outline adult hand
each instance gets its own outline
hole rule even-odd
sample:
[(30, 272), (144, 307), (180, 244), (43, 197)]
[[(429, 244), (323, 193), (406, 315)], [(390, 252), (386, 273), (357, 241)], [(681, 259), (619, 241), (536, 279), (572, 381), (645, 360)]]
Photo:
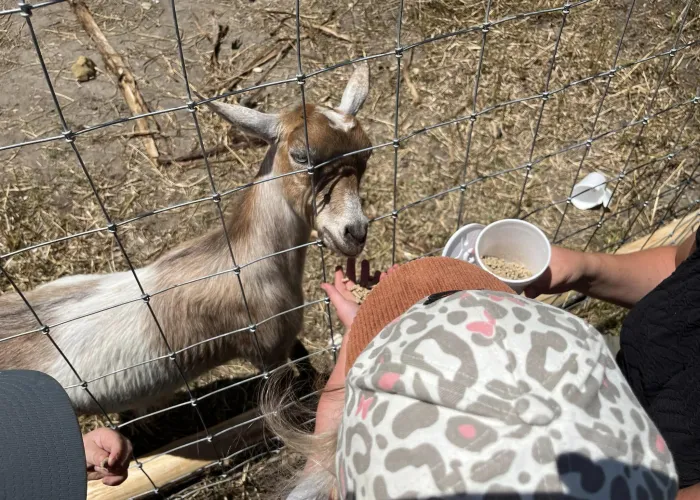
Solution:
[(525, 295), (529, 298), (534, 298), (542, 294), (549, 294), (564, 293), (576, 288), (582, 281), (585, 277), (585, 253), (570, 250), (559, 247), (552, 247), (551, 261), (549, 267), (537, 281), (527, 287), (524, 291)]
[[(359, 305), (351, 292), (356, 283), (356, 263), (354, 257), (347, 260), (346, 272), (339, 266), (335, 272), (333, 284), (325, 283), (321, 286), (328, 296), (335, 309), (340, 320), (347, 330), (349, 329), (359, 309)], [(388, 273), (392, 273), (399, 265), (395, 265), (384, 273), (377, 271), (370, 278), (370, 266), (368, 260), (363, 260), (361, 264), (361, 271), (359, 285), (365, 288), (370, 288), (386, 277)]]
[(132, 453), (132, 446), (129, 440), (116, 431), (106, 428), (99, 428), (84, 435), (83, 439), (88, 476), (88, 480), (101, 480), (106, 486), (115, 486), (124, 482), (128, 475), (128, 468)]

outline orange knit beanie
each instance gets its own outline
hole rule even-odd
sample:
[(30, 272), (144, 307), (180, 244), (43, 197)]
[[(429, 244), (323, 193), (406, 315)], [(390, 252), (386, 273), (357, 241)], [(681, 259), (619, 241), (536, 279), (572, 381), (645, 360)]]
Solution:
[(360, 308), (351, 326), (347, 347), (346, 375), (359, 355), (373, 338), (389, 323), (401, 315), (420, 300), (428, 296), (442, 292), (468, 290), (488, 290), (515, 293), (512, 289), (492, 275), (473, 265), (460, 260), (446, 257), (427, 257), (404, 264), (374, 287)]

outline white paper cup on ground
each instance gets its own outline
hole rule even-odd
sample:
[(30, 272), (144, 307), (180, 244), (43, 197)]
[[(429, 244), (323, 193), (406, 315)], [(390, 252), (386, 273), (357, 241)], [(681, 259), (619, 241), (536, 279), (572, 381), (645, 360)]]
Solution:
[[(498, 278), (517, 293), (521, 293), (526, 287), (537, 280), (548, 268), (551, 258), (551, 246), (546, 236), (539, 228), (528, 222), (516, 219), (505, 219), (486, 226), (478, 235), (474, 249), (476, 264), (483, 269)], [(522, 264), (530, 271), (531, 275), (527, 278), (515, 280), (499, 276), (483, 263), (482, 257), (492, 257), (499, 258), (505, 261)]]
[(577, 209), (588, 210), (601, 205), (607, 207), (610, 202), (612, 194), (611, 190), (607, 188), (606, 179), (604, 175), (598, 172), (594, 172), (589, 174), (573, 187), (571, 197), (571, 202)]

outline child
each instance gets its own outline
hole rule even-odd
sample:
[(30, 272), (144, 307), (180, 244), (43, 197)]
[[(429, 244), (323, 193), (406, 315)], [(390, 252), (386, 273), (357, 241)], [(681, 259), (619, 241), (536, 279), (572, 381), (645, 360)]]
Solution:
[[(639, 404), (616, 365), (600, 334), (580, 319), (564, 311), (518, 296), (490, 274), (464, 262), (439, 257), (414, 261), (386, 274), (358, 310), (353, 305), (341, 270), (336, 273), (335, 284), (323, 286), (348, 329), (336, 365), (317, 407), (315, 434), (302, 451), (308, 456), (306, 467), (288, 499), (487, 498), (591, 498), (602, 499), (649, 498), (674, 499), (677, 493), (677, 478), (672, 458), (663, 438)], [(284, 437), (291, 436), (277, 420), (275, 427)]]

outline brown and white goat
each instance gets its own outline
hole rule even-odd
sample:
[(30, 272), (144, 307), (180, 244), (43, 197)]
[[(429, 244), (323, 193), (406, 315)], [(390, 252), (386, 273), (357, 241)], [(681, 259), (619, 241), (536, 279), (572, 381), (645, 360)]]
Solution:
[[(303, 309), (281, 314), (303, 303), (302, 283), (305, 248), (279, 254), (244, 267), (240, 274), (252, 321), (259, 324), (254, 334), (248, 330), (208, 341), (212, 338), (251, 325), (236, 277), (231, 270), (233, 266), (224, 230), (218, 226), (206, 235), (182, 245), (135, 272), (148, 294), (217, 273), (222, 274), (174, 288), (150, 297), (149, 303), (172, 350), (179, 351), (176, 358), (189, 379), (231, 359), (244, 358), (259, 366), (271, 367), (286, 362), (302, 326)], [(326, 247), (344, 256), (355, 256), (362, 252), (369, 224), (361, 208), (359, 186), (370, 152), (345, 156), (313, 171), (318, 216), (312, 218), (312, 179), (306, 171), (308, 164), (303, 115), (300, 105), (277, 114), (267, 114), (240, 106), (211, 102), (210, 107), (233, 125), (268, 142), (270, 147), (255, 179), (259, 181), (302, 169), (299, 175), (290, 175), (241, 190), (227, 202), (226, 227), (237, 263), (243, 264), (308, 242), (313, 222)], [(137, 300), (141, 294), (130, 271), (103, 275), (83, 275), (64, 277), (25, 293), (43, 324), (51, 326), (50, 334), (107, 412), (145, 407), (183, 385), (146, 303)], [(307, 104), (308, 142), (313, 166), (349, 153), (372, 146), (355, 116), (368, 94), (369, 76), (367, 65), (359, 65), (348, 82), (338, 109)], [(66, 387), (79, 382), (46, 335), (37, 332), (0, 342), (0, 369), (34, 369), (50, 374)], [(0, 339), (37, 328), (37, 321), (17, 294), (0, 296)], [(75, 408), (81, 414), (99, 410), (85, 390), (77, 387), (68, 391)], [(139, 366), (104, 377), (108, 374), (140, 362)], [(160, 361), (147, 361), (165, 355)]]

